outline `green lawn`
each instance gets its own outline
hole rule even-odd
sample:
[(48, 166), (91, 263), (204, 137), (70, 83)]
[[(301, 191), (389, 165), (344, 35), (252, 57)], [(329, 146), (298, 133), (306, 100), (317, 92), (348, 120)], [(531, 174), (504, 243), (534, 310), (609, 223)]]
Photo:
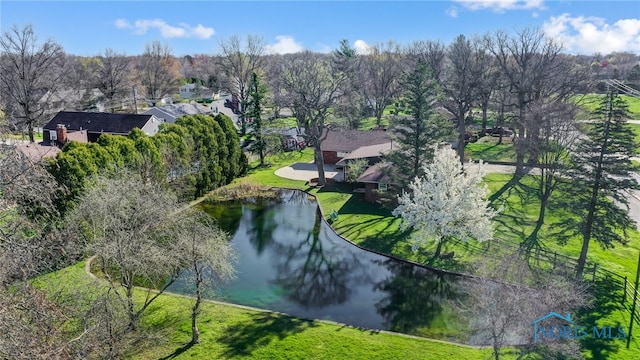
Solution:
[(509, 138), (503, 138), (502, 144), (498, 144), (499, 137), (487, 136), (483, 137), (479, 138), (477, 142), (467, 144), (465, 148), (467, 154), (469, 154), (469, 158), (473, 160), (482, 160), (490, 162), (516, 162), (516, 155), (514, 146)]
[[(191, 347), (187, 346), (191, 335), (190, 309), (193, 304), (193, 299), (181, 296), (167, 294), (158, 298), (148, 309), (140, 321), (140, 328), (130, 341), (133, 345), (122, 357), (130, 359), (397, 359), (436, 359), (449, 358), (454, 359), (483, 360), (490, 357), (491, 349), (481, 349), (384, 332), (365, 330), (328, 322), (304, 320), (268, 312), (211, 302), (203, 303), (199, 323), (202, 343)], [(60, 288), (72, 285), (89, 288), (97, 283), (84, 272), (84, 261), (76, 265), (35, 279), (35, 285), (60, 296)], [(507, 349), (506, 359), (514, 359)], [(136, 296), (143, 297), (143, 292), (137, 292)]]
[[(602, 94), (588, 94), (584, 95), (580, 95), (575, 97), (580, 104), (586, 111), (591, 112), (596, 108), (601, 100), (605, 96)], [(627, 95), (620, 95), (622, 99), (626, 101), (629, 106), (629, 110), (631, 118), (635, 120), (640, 120), (640, 98), (634, 97)]]

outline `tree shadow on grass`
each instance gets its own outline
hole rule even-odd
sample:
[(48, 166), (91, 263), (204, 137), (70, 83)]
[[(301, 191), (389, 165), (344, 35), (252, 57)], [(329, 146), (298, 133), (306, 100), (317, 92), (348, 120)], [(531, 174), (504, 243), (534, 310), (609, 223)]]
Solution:
[(191, 348), (194, 344), (190, 342), (177, 349), (171, 354), (165, 357), (159, 359), (162, 360), (167, 360), (176, 358)]
[(250, 316), (250, 320), (231, 325), (225, 329), (224, 334), (217, 340), (226, 347), (224, 354), (225, 358), (250, 355), (256, 350), (262, 347), (267, 346), (273, 341), (282, 340), (289, 336), (302, 332), (311, 327), (317, 326), (314, 321), (300, 319), (272, 313), (259, 313)]
[(491, 204), (495, 206), (494, 203), (503, 196), (505, 192), (507, 192), (516, 186), (521, 183), (520, 182), (521, 176), (514, 175), (510, 180), (506, 183), (497, 191), (491, 195), (488, 199)]
[[(595, 360), (603, 359), (608, 359), (617, 352), (623, 342), (610, 339), (597, 339), (592, 336), (592, 327), (597, 325), (603, 319), (610, 317), (612, 313), (623, 310), (625, 306), (621, 303), (622, 295), (622, 288), (620, 283), (611, 278), (596, 280), (590, 288), (592, 299), (589, 307), (581, 309), (576, 312), (576, 317), (581, 324), (586, 326), (590, 336), (580, 340), (583, 349), (587, 350), (592, 354), (591, 358)], [(598, 327), (607, 326), (614, 326), (614, 329), (621, 325), (628, 329), (628, 324), (601, 323)], [(632, 301), (627, 298), (626, 303), (628, 304)]]

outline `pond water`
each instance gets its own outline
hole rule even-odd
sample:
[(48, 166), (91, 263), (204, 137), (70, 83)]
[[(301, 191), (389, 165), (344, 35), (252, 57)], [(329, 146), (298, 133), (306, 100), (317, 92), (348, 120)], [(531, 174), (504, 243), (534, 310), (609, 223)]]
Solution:
[[(449, 301), (460, 296), (456, 285), (461, 279), (454, 275), (430, 270), (363, 250), (338, 237), (322, 218), (315, 200), (302, 191), (281, 191), (279, 200), (253, 199), (249, 201), (207, 205), (203, 208), (218, 220), (220, 225), (232, 235), (232, 241), (239, 254), (236, 279), (223, 287), (215, 290), (216, 298), (229, 302), (281, 312), (302, 318), (330, 320), (362, 328), (387, 330), (464, 342), (468, 339), (461, 330), (464, 326), (449, 305)], [(184, 282), (178, 281), (169, 290), (188, 293)]]

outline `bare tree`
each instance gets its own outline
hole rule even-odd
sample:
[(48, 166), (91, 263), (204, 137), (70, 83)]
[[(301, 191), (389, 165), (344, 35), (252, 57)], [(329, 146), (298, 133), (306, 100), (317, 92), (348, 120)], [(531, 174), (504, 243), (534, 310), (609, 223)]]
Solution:
[[(220, 40), (219, 45), (221, 49), (220, 66), (222, 70), (226, 73), (228, 82), (226, 86), (229, 90), (240, 102), (240, 111), (244, 114), (244, 107), (248, 99), (248, 89), (250, 85), (252, 74), (260, 68), (262, 60), (262, 56), (265, 50), (265, 42), (263, 38), (258, 36), (248, 35), (244, 43), (236, 34), (227, 39)], [(245, 116), (242, 113), (240, 119), (241, 123), (241, 135), (246, 134), (246, 123)]]
[(314, 157), (319, 176), (318, 185), (323, 187), (326, 182), (324, 171), (324, 161), (322, 155), (321, 145), (326, 137), (326, 120), (331, 114), (333, 105), (341, 95), (342, 84), (347, 79), (343, 72), (333, 72), (330, 59), (307, 51), (296, 55), (285, 65), (284, 78), (285, 85), (291, 95), (302, 111), (306, 121), (305, 131), (307, 142), (314, 150)]
[(365, 100), (373, 110), (377, 126), (380, 127), (383, 113), (385, 108), (400, 91), (399, 81), (402, 71), (400, 64), (400, 48), (398, 44), (391, 41), (385, 44), (378, 44), (371, 47), (371, 53), (362, 57), (360, 69), (361, 72), (360, 87), (364, 95)]
[[(171, 238), (176, 224), (171, 221), (173, 212), (178, 208), (176, 198), (165, 190), (155, 185), (147, 183), (130, 173), (125, 173), (118, 177), (110, 179), (101, 177), (94, 180), (94, 184), (79, 199), (67, 222), (86, 244), (87, 250), (95, 255), (109, 286), (128, 315), (130, 331), (138, 328), (138, 319), (151, 303), (176, 279), (180, 261), (172, 252)], [(146, 295), (141, 302), (134, 300), (134, 289), (137, 284), (147, 286)]]
[(493, 358), (499, 360), (503, 346), (515, 345), (522, 355), (542, 351), (554, 353), (556, 358), (561, 355), (581, 358), (579, 343), (566, 341), (535, 343), (531, 321), (543, 316), (550, 312), (564, 313), (571, 312), (585, 305), (588, 297), (585, 286), (567, 280), (566, 274), (556, 274), (541, 270), (534, 271), (518, 253), (507, 255), (498, 259), (488, 259), (480, 263), (474, 273), (479, 275), (462, 283), (463, 289), (467, 294), (466, 301), (457, 303), (456, 307), (469, 315), (470, 325), (475, 343), (493, 346)]
[(538, 142), (534, 145), (539, 148), (534, 152), (538, 154), (539, 173), (531, 177), (537, 186), (536, 192), (540, 201), (539, 213), (535, 228), (522, 245), (527, 251), (539, 245), (538, 234), (545, 221), (546, 210), (550, 204), (551, 196), (554, 191), (566, 176), (568, 172), (572, 158), (571, 150), (580, 138), (581, 134), (576, 127), (575, 117), (576, 109), (575, 104), (561, 103), (557, 102), (552, 99), (542, 99), (533, 103), (529, 107), (528, 119), (542, 125)]
[(474, 50), (471, 41), (463, 35), (459, 35), (454, 42), (450, 46), (447, 52), (447, 63), (443, 72), (441, 84), (445, 97), (442, 105), (456, 117), (458, 138), (457, 143), (457, 151), (461, 163), (464, 164), (465, 137), (466, 129), (465, 122), (467, 114), (470, 110), (475, 101), (476, 96), (477, 82), (474, 71)]
[(197, 319), (200, 313), (200, 308), (205, 292), (213, 290), (213, 287), (221, 284), (231, 279), (235, 275), (234, 264), (237, 256), (227, 236), (207, 214), (199, 211), (190, 210), (178, 215), (177, 225), (175, 233), (175, 239), (176, 253), (181, 255), (182, 266), (190, 271), (188, 281), (194, 286), (196, 299), (191, 313), (192, 331), (192, 337), (191, 344), (200, 343), (199, 332), (197, 324)]
[(56, 90), (64, 73), (61, 69), (64, 63), (64, 53), (62, 47), (50, 39), (40, 43), (31, 25), (20, 28), (16, 24), (10, 30), (5, 32), (0, 39), (0, 91), (16, 126), (27, 127), (30, 142), (34, 142), (34, 136), (33, 127), (39, 124), (45, 120), (48, 99)]
[(406, 58), (410, 62), (404, 66), (408, 67), (404, 72), (411, 71), (419, 64), (427, 64), (435, 81), (439, 83), (441, 81), (441, 77), (444, 67), (446, 56), (446, 46), (440, 41), (415, 41), (405, 49)]
[[(566, 85), (575, 80), (556, 70), (561, 64), (559, 55), (563, 48), (558, 42), (546, 38), (540, 30), (526, 29), (516, 32), (514, 36), (502, 31), (496, 32), (494, 36), (485, 36), (486, 46), (495, 58), (502, 74), (507, 81), (510, 93), (513, 93), (515, 102), (509, 105), (513, 106), (517, 113), (516, 125), (518, 130), (516, 146), (517, 164), (517, 173), (521, 174), (523, 170), (527, 137), (534, 142), (540, 129), (532, 122), (527, 122), (526, 115), (529, 104), (547, 94), (551, 88), (559, 88), (551, 84), (556, 80), (560, 80)], [(537, 160), (533, 157), (533, 161)]]
[(475, 100), (475, 104), (481, 108), (482, 115), (481, 126), (483, 135), (487, 127), (487, 115), (491, 99), (497, 85), (499, 74), (494, 58), (486, 49), (482, 38), (477, 37), (472, 40), (472, 44), (474, 52), (474, 58), (475, 60), (473, 64), (472, 75), (476, 82)]
[(177, 64), (168, 44), (164, 44), (158, 41), (155, 41), (146, 45), (145, 51), (139, 60), (138, 69), (138, 76), (139, 80), (144, 87), (147, 100), (154, 105), (175, 89), (177, 77)]
[(96, 62), (92, 63), (93, 69), (94, 82), (98, 88), (102, 91), (108, 102), (107, 108), (114, 112), (118, 106), (117, 103), (131, 93), (131, 72), (130, 59), (123, 53), (119, 53), (108, 47), (98, 58)]
[(289, 97), (287, 95), (282, 75), (284, 57), (281, 55), (272, 55), (265, 57), (264, 75), (266, 83), (269, 90), (266, 97), (267, 103), (270, 108), (274, 118), (276, 119), (280, 116), (280, 112), (282, 108), (290, 105)]

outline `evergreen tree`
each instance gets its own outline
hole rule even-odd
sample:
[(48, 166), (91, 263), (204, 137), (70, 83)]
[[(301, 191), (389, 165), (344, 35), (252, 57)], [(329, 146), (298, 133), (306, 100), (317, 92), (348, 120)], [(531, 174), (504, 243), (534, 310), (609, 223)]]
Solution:
[(601, 102), (593, 114), (598, 120), (587, 133), (588, 138), (581, 140), (576, 147), (575, 167), (571, 173), (574, 183), (575, 194), (571, 197), (571, 208), (577, 216), (564, 222), (564, 225), (582, 235), (583, 242), (577, 268), (577, 278), (581, 277), (586, 263), (589, 245), (592, 238), (604, 248), (612, 248), (617, 243), (626, 244), (626, 231), (635, 225), (628, 213), (628, 189), (640, 189), (636, 180), (631, 176), (632, 166), (630, 158), (636, 154), (637, 147), (632, 129), (626, 122), (628, 106), (620, 96), (610, 93)]
[(422, 176), (422, 165), (432, 158), (435, 144), (444, 140), (452, 134), (452, 124), (444, 119), (436, 113), (438, 94), (437, 86), (426, 63), (420, 63), (415, 69), (406, 75), (403, 84), (405, 91), (404, 97), (412, 116), (399, 118), (391, 124), (391, 130), (394, 136), (393, 151), (386, 156), (387, 160), (393, 163), (394, 179), (404, 185), (417, 176)]
[(266, 88), (260, 80), (257, 74), (253, 72), (250, 84), (248, 105), (246, 109), (246, 114), (250, 119), (249, 126), (252, 137), (252, 152), (257, 153), (260, 159), (260, 167), (265, 165), (266, 140), (265, 142), (264, 126), (262, 117), (263, 103), (266, 93)]
[(230, 166), (226, 183), (231, 182), (235, 177), (243, 175), (246, 171), (248, 166), (248, 160), (240, 148), (238, 132), (236, 130), (231, 119), (225, 115), (220, 113), (214, 117), (214, 118), (226, 136), (226, 146), (228, 150), (229, 162)]

